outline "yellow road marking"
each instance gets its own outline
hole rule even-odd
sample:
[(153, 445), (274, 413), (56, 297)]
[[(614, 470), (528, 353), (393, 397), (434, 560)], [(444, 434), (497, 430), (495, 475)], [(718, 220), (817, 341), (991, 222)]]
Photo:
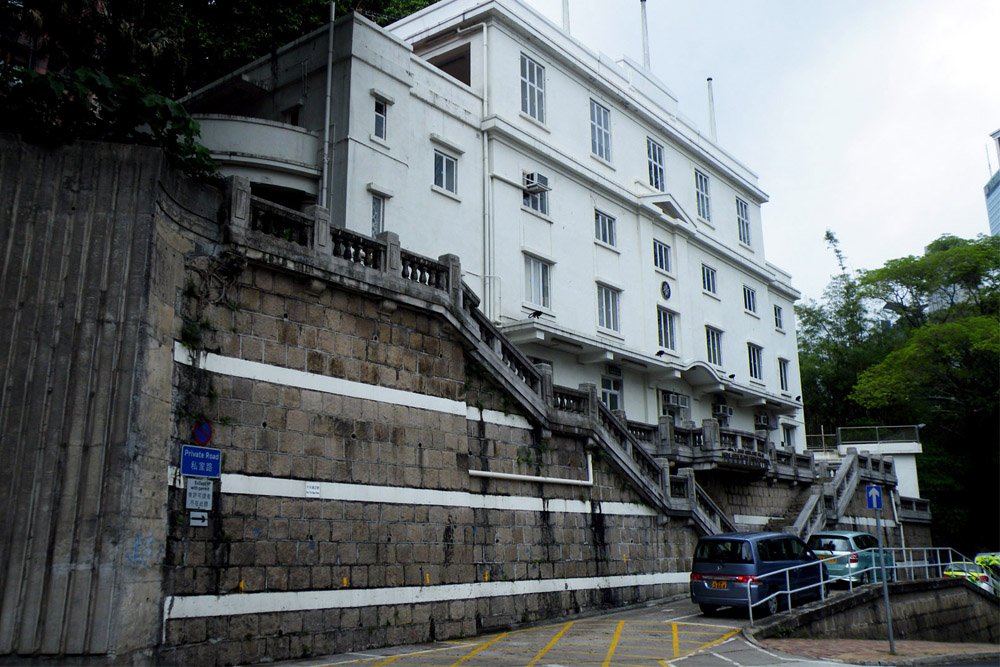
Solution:
[(452, 663), (451, 667), (456, 667), (466, 661), (510, 634), (511, 633), (502, 633), (492, 640), (482, 645), (456, 662)]
[[(740, 632), (740, 629), (735, 629), (716, 640), (699, 646), (699, 647), (674, 656), (676, 658), (683, 657), (718, 644), (734, 636)], [(660, 661), (661, 666), (665, 667), (669, 667), (667, 662), (668, 658)]]
[(677, 657), (679, 652), (678, 633), (678, 628), (676, 622), (672, 624), (673, 644), (673, 657)]
[(532, 667), (551, 649), (570, 628), (575, 622), (572, 621), (567, 623), (543, 649), (535, 657), (526, 667)]
[(612, 641), (602, 667), (609, 667), (612, 658), (618, 643), (622, 631), (626, 621), (619, 621), (617, 628), (613, 636)]

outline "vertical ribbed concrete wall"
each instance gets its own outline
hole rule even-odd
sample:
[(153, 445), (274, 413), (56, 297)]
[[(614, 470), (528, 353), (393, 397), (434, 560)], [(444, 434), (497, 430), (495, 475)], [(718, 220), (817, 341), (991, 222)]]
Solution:
[[(173, 303), (173, 288), (155, 296), (150, 289), (157, 266), (156, 219), (163, 217), (161, 180), (169, 171), (159, 150), (128, 146), (83, 143), (51, 151), (23, 144), (10, 135), (0, 135), (0, 323), (0, 461), (0, 654), (122, 654), (157, 643), (163, 550), (165, 542), (166, 455), (162, 430), (169, 428), (170, 371), (169, 342), (173, 320), (150, 300)], [(155, 359), (164, 349), (167, 355), (159, 365)]]

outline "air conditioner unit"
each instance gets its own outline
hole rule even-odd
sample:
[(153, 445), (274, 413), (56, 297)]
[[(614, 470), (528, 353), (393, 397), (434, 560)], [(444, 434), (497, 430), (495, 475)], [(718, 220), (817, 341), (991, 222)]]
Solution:
[(524, 173), (524, 189), (530, 193), (538, 193), (545, 192), (550, 190), (547, 177), (541, 174), (532, 172), (532, 173)]
[(727, 405), (719, 404), (715, 404), (713, 407), (713, 415), (720, 416), (729, 417), (733, 416), (733, 409)]
[(676, 407), (685, 408), (689, 408), (689, 397), (684, 395), (670, 393), (665, 395), (665, 401), (667, 405)]
[(755, 427), (762, 428), (769, 428), (770, 422), (769, 418), (767, 414), (756, 414), (754, 420)]

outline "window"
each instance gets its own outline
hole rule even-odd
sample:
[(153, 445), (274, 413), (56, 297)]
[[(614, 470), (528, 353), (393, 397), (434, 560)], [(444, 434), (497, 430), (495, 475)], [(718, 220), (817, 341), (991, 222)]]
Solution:
[(747, 246), (751, 246), (751, 241), (749, 215), (749, 208), (748, 203), (737, 197), (736, 202), (739, 241)]
[(711, 221), (709, 185), (709, 177), (705, 174), (695, 169), (695, 177), (697, 201), (697, 213), (699, 217), (707, 221)]
[(544, 215), (548, 215), (548, 191), (550, 190), (547, 177), (538, 173), (525, 173), (523, 177), (524, 187), (522, 205), (536, 211)]
[(756, 301), (756, 294), (755, 290), (745, 285), (744, 284), (743, 289), (744, 308), (747, 312), (756, 313), (757, 308)]
[(783, 391), (788, 391), (789, 387), (788, 378), (788, 366), (789, 362), (787, 360), (779, 358), (778, 361), (779, 379), (780, 389)]
[(718, 366), (722, 366), (722, 353), (721, 338), (723, 332), (715, 328), (706, 326), (707, 357), (709, 363)]
[(782, 308), (776, 304), (774, 307), (774, 316), (775, 328), (779, 330), (783, 330), (782, 312)]
[(384, 231), (384, 218), (385, 198), (378, 195), (372, 195), (371, 225), (371, 236), (374, 238), (380, 233)]
[(648, 173), (650, 186), (659, 191), (663, 191), (665, 187), (664, 178), (664, 169), (663, 146), (654, 141), (650, 138), (647, 138)]
[(716, 270), (703, 264), (702, 267), (703, 290), (712, 294), (717, 294)]
[(595, 100), (590, 100), (590, 112), (592, 136), (592, 150), (593, 154), (606, 161), (611, 162), (611, 136), (610, 113), (608, 109), (599, 104)]
[(374, 102), (375, 107), (374, 126), (374, 136), (381, 139), (386, 139), (387, 133), (386, 121), (387, 111), (387, 104), (382, 100), (376, 99)]
[(660, 347), (672, 350), (676, 350), (675, 332), (675, 327), (677, 315), (669, 310), (657, 308), (658, 330), (658, 342)]
[(549, 278), (550, 264), (526, 254), (524, 258), (525, 286), (525, 301), (531, 304), (545, 308), (550, 308), (550, 282)]
[(618, 410), (622, 409), (622, 381), (620, 377), (616, 377), (602, 376), (601, 383), (601, 400), (610, 410)]
[(595, 209), (595, 239), (610, 246), (616, 246), (615, 227), (615, 218)]
[(599, 284), (597, 287), (598, 309), (598, 324), (602, 328), (614, 331), (619, 331), (619, 300), (620, 292), (613, 288)]
[(762, 348), (749, 342), (747, 345), (748, 354), (749, 370), (750, 377), (757, 380), (762, 380)]
[(654, 265), (656, 268), (669, 273), (671, 270), (670, 246), (654, 239), (653, 243)]
[(782, 433), (783, 443), (786, 448), (794, 448), (794, 437), (795, 427), (788, 424), (782, 424)]
[(544, 68), (524, 54), (520, 55), (521, 89), (521, 108), (522, 112), (542, 123), (545, 123), (545, 100), (544, 91), (545, 83)]
[(457, 193), (457, 160), (454, 158), (439, 151), (435, 150), (434, 155), (434, 185), (447, 191), (453, 193)]

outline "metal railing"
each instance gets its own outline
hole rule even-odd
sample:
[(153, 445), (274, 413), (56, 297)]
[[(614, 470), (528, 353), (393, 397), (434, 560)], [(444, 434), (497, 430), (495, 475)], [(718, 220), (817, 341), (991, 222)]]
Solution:
[(896, 426), (873, 426), (841, 427), (837, 429), (837, 437), (840, 445), (868, 444), (902, 442), (919, 442), (919, 433), (920, 427), (916, 425), (900, 425)]

